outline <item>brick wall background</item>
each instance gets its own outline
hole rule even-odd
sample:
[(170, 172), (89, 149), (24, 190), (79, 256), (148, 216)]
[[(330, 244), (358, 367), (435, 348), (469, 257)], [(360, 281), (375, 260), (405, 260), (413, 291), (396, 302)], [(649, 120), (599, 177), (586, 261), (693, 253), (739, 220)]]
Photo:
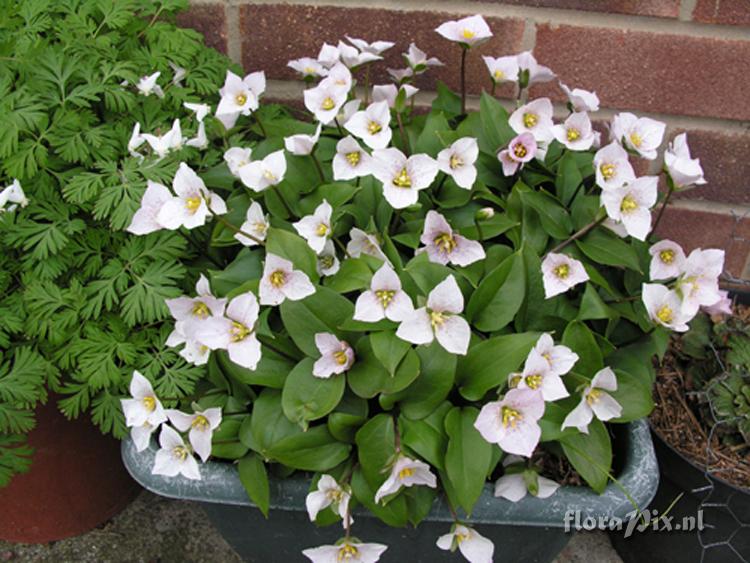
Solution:
[[(458, 50), (432, 31), (443, 21), (481, 12), (496, 36), (478, 50), (483, 55), (501, 56), (531, 49), (540, 62), (552, 68), (566, 85), (597, 91), (601, 101), (600, 119), (608, 119), (621, 109), (667, 122), (667, 140), (686, 130), (693, 155), (701, 158), (708, 184), (680, 195), (661, 223), (660, 234), (678, 240), (689, 250), (699, 245), (726, 248), (728, 277), (750, 280), (750, 0), (293, 0), (289, 2), (233, 0), (193, 0), (189, 12), (181, 16), (181, 23), (203, 32), (209, 44), (224, 52), (248, 71), (264, 70), (269, 80), (269, 98), (299, 102), (303, 86), (286, 66), (288, 60), (304, 56), (315, 57), (323, 40), (334, 44), (346, 34), (368, 40), (392, 40), (398, 44), (386, 53), (388, 66), (402, 68), (401, 54), (412, 40), (431, 56), (438, 56), (447, 66), (421, 77), (418, 103), (430, 103), (437, 79), (457, 87)], [(473, 54), (467, 73), (468, 91), (475, 95), (489, 88), (488, 74), (479, 56)], [(532, 96), (549, 95), (556, 102), (563, 100), (558, 90), (544, 85), (532, 87)], [(655, 174), (663, 163), (654, 160), (638, 172)], [(384, 69), (379, 79), (387, 82)]]

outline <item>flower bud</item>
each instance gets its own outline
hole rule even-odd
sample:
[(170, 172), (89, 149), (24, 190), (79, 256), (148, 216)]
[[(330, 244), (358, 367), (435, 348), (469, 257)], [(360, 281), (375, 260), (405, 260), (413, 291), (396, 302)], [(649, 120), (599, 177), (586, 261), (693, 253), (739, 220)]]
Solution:
[(494, 209), (490, 207), (484, 207), (477, 211), (475, 216), (477, 220), (487, 220), (493, 217), (495, 213)]

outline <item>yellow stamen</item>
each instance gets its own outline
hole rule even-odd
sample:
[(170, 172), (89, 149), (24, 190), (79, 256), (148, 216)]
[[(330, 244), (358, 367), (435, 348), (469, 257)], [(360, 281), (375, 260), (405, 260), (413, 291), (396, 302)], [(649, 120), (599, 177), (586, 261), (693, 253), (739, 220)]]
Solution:
[(172, 454), (174, 458), (181, 460), (185, 460), (190, 454), (187, 448), (183, 446), (177, 446), (172, 449)]
[(396, 291), (392, 290), (378, 290), (374, 292), (376, 296), (381, 303), (381, 304), (385, 309), (389, 305), (395, 295)]
[(270, 276), (270, 281), (271, 285), (277, 288), (281, 287), (285, 283), (286, 279), (286, 274), (283, 270), (278, 270), (273, 272)]
[(540, 387), (542, 380), (542, 376), (538, 374), (534, 374), (525, 377), (525, 381), (527, 386), (531, 389), (536, 389)]
[(257, 234), (261, 235), (265, 235), (267, 231), (268, 227), (267, 223), (260, 221), (253, 223), (253, 229)]
[(350, 544), (344, 544), (339, 550), (337, 557), (338, 561), (350, 560), (355, 558), (359, 559), (359, 552), (357, 548)]
[(193, 214), (197, 211), (201, 204), (201, 197), (197, 196), (187, 197), (185, 204), (189, 212)]
[(398, 475), (401, 480), (406, 479), (404, 478), (410, 477), (415, 473), (415, 469), (410, 467), (407, 467), (401, 470), (400, 470)]
[(277, 178), (272, 172), (268, 170), (264, 170), (263, 174), (264, 178), (270, 182), (274, 182), (278, 179)]
[(513, 146), (513, 154), (518, 158), (525, 158), (528, 153), (528, 152), (525, 146), (520, 141)]
[(616, 168), (614, 164), (609, 163), (605, 163), (600, 166), (601, 173), (605, 180), (609, 180), (614, 176), (616, 172)]
[(316, 235), (319, 236), (325, 236), (329, 231), (329, 226), (323, 223), (320, 223), (317, 228), (316, 231)]
[(352, 167), (354, 167), (358, 165), (361, 159), (361, 155), (360, 151), (354, 151), (349, 153), (348, 154), (347, 152), (345, 156), (347, 160)]
[(522, 379), (522, 376), (519, 374), (514, 374), (509, 380), (509, 387), (512, 388), (516, 388)]
[(304, 73), (310, 75), (316, 74), (316, 70), (312, 67), (305, 67), (304, 69)]
[(476, 34), (475, 32), (467, 28), (463, 29), (462, 34), (463, 38), (468, 39), (472, 39)]
[(638, 148), (642, 145), (643, 141), (643, 139), (640, 134), (636, 132), (632, 132), (629, 137), (630, 141), (634, 147)]
[(151, 412), (155, 410), (156, 406), (156, 401), (155, 397), (151, 396), (147, 396), (142, 399), (142, 402), (147, 411)]
[(439, 251), (445, 254), (450, 254), (456, 248), (457, 244), (455, 239), (451, 233), (442, 233), (434, 239), (434, 243), (437, 247)]
[(455, 535), (456, 542), (459, 544), (468, 539), (469, 539), (469, 535), (467, 534), (463, 534), (459, 533)]
[(429, 315), (430, 317), (430, 322), (433, 329), (437, 328), (441, 326), (445, 323), (446, 319), (445, 315), (441, 312), (435, 311), (430, 311)]
[(334, 358), (337, 364), (341, 365), (345, 365), (347, 363), (348, 359), (347, 355), (345, 351), (341, 350), (334, 353)]
[(333, 99), (331, 97), (327, 97), (322, 101), (321, 105), (321, 109), (322, 109), (326, 111), (333, 109), (335, 107), (335, 103)]
[(235, 100), (237, 105), (242, 106), (247, 102), (247, 95), (243, 93), (239, 93), (241, 94), (236, 95)]
[(502, 406), (502, 423), (503, 427), (508, 428), (508, 426), (515, 429), (519, 421), (523, 419), (522, 415), (519, 411), (507, 406)]
[(538, 121), (538, 115), (531, 113), (525, 113), (523, 116), (523, 122), (526, 128), (532, 128), (537, 125)]
[(412, 182), (410, 177), (406, 169), (407, 168), (402, 168), (402, 169), (397, 177), (393, 179), (393, 184), (398, 187), (403, 188), (411, 188)]
[(634, 198), (630, 195), (626, 195), (622, 200), (620, 208), (621, 212), (625, 213), (629, 213), (634, 211), (638, 209), (638, 204)]
[(449, 165), (452, 170), (454, 170), (464, 165), (464, 162), (462, 158), (455, 154), (453, 154), (450, 158)]
[(191, 427), (201, 430), (206, 430), (210, 427), (210, 423), (206, 417), (202, 415), (197, 415), (195, 419), (191, 422)]
[(495, 70), (493, 74), (495, 81), (499, 81), (503, 79), (505, 77), (505, 73), (501, 70), (497, 69), (499, 70)]
[(669, 323), (673, 320), (674, 314), (672, 309), (668, 305), (664, 305), (657, 311), (656, 315), (659, 320), (664, 323)]
[(674, 250), (670, 249), (665, 249), (667, 250), (663, 250), (659, 253), (659, 257), (662, 262), (666, 264), (671, 264), (674, 262), (676, 254)]
[(327, 256), (320, 256), (318, 259), (320, 264), (323, 269), (329, 269), (333, 266), (334, 262), (334, 256), (330, 255), (325, 255)]
[(202, 319), (207, 319), (210, 315), (210, 310), (206, 304), (201, 301), (196, 302), (191, 311), (192, 315), (198, 317)]
[(579, 130), (571, 127), (567, 129), (567, 139), (570, 143), (579, 139), (581, 135)]
[(245, 339), (252, 333), (252, 329), (249, 328), (245, 325), (236, 321), (232, 321), (232, 327), (230, 330), (230, 337), (232, 342), (239, 342)]
[(370, 120), (368, 124), (368, 132), (372, 135), (374, 135), (378, 133), (382, 130), (382, 126), (378, 123), (374, 121)]
[(586, 402), (591, 405), (597, 402), (601, 396), (603, 392), (598, 389), (594, 388), (589, 391), (586, 396)]
[(554, 275), (560, 279), (565, 279), (569, 276), (570, 272), (570, 266), (567, 264), (561, 264), (553, 269)]

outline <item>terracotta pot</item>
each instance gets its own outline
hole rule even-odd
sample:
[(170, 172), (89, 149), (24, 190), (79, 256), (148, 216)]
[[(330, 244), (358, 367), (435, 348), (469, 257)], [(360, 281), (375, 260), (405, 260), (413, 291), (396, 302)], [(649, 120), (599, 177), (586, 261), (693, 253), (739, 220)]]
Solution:
[(85, 416), (78, 420), (68, 421), (56, 408), (56, 398), (52, 397), (46, 405), (37, 407), (37, 427), (30, 433), (29, 440), (35, 450), (31, 470), (25, 474), (15, 476), (7, 487), (0, 489), (0, 539), (13, 542), (43, 543), (81, 534), (101, 524), (120, 512), (134, 497), (141, 488), (129, 476), (121, 461), (118, 441), (110, 436), (103, 436)]

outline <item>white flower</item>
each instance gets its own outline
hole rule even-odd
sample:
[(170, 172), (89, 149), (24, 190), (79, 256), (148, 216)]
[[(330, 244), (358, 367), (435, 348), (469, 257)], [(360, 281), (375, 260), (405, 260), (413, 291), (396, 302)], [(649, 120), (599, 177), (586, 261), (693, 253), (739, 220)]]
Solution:
[(326, 242), (331, 234), (332, 230), (331, 224), (332, 208), (330, 204), (324, 199), (320, 205), (318, 205), (313, 214), (304, 217), (300, 220), (292, 224), (298, 234), (304, 238), (316, 254), (322, 252)]
[(686, 257), (682, 248), (679, 244), (670, 240), (663, 240), (649, 247), (649, 253), (652, 257), (650, 264), (649, 271), (651, 280), (662, 280), (679, 277), (685, 266)]
[(397, 330), (396, 336), (408, 342), (419, 345), (431, 343), (436, 337), (440, 345), (449, 352), (454, 354), (465, 355), (468, 350), (471, 334), (471, 330), (467, 321), (458, 315), (464, 310), (464, 298), (453, 275), (450, 275), (431, 291), (428, 297), (426, 306), (415, 310), (413, 314), (402, 321)]
[(538, 98), (520, 107), (513, 112), (509, 118), (509, 124), (514, 131), (518, 134), (529, 132), (533, 135), (537, 143), (546, 143), (552, 140), (553, 136), (552, 132), (553, 122), (553, 107), (549, 98)]
[(360, 100), (355, 98), (347, 102), (343, 105), (339, 111), (336, 118), (341, 126), (345, 125), (348, 121), (359, 109), (361, 104)]
[(141, 125), (137, 121), (133, 128), (127, 147), (130, 155), (135, 158), (142, 159), (144, 156), (137, 152), (137, 149), (147, 140), (140, 134)]
[(554, 138), (570, 150), (581, 151), (589, 150), (594, 142), (595, 138), (590, 119), (587, 113), (583, 112), (574, 112), (567, 118), (563, 124), (555, 125), (552, 128)]
[(413, 43), (410, 43), (408, 50), (404, 55), (407, 62), (414, 74), (420, 74), (425, 71), (427, 67), (436, 66), (443, 66), (443, 63), (438, 59), (434, 57), (429, 57)]
[(712, 316), (719, 315), (733, 315), (733, 299), (729, 296), (729, 292), (725, 290), (719, 290), (720, 298), (717, 302), (709, 306), (702, 306), (701, 309), (707, 314)]
[(300, 73), (304, 78), (317, 77), (325, 77), (328, 73), (328, 69), (321, 64), (318, 60), (307, 57), (303, 57), (295, 60), (290, 60), (287, 64), (287, 66)]
[(511, 82), (517, 82), (519, 70), (518, 62), (516, 56), (507, 56), (496, 58), (487, 56), (483, 56), (484, 61), (490, 74), (492, 81), (496, 83)]
[(325, 125), (330, 124), (337, 116), (341, 108), (347, 100), (348, 91), (332, 82), (325, 79), (314, 88), (306, 89), (303, 94), (305, 106), (308, 110), (314, 114), (316, 120)]
[(240, 178), (240, 169), (251, 162), (252, 148), (230, 147), (224, 154), (224, 159), (231, 173), (236, 177)]
[(401, 454), (396, 461), (392, 468), (389, 476), (376, 492), (374, 501), (377, 503), (386, 497), (396, 493), (403, 487), (410, 487), (416, 485), (424, 485), (432, 488), (436, 488), (436, 477), (430, 470), (429, 465), (419, 460), (409, 458)]
[(156, 452), (154, 466), (152, 470), (152, 474), (161, 475), (172, 477), (180, 474), (189, 479), (196, 480), (201, 480), (199, 468), (196, 460), (180, 435), (171, 426), (163, 425), (159, 439), (161, 449)]
[(532, 133), (525, 132), (518, 135), (510, 141), (507, 149), (503, 149), (498, 152), (497, 157), (501, 164), (504, 176), (512, 176), (528, 162), (532, 160), (536, 155), (538, 150), (538, 145)]
[(350, 135), (339, 140), (336, 146), (336, 153), (333, 158), (333, 164), (332, 162), (334, 180), (348, 180), (369, 175), (372, 159), (370, 155), (362, 149), (357, 140)]
[(363, 52), (371, 53), (377, 55), (381, 55), (381, 54), (395, 45), (395, 43), (388, 41), (376, 41), (369, 43), (363, 39), (353, 38), (347, 35), (346, 38), (349, 42)]
[(205, 123), (201, 122), (200, 121), (197, 132), (195, 137), (187, 140), (186, 145), (194, 147), (202, 150), (208, 147), (208, 139), (206, 135), (205, 127)]
[(257, 239), (253, 240), (240, 233), (236, 233), (233, 237), (245, 246), (254, 246), (260, 244), (256, 241), (261, 241), (265, 240), (269, 224), (268, 216), (265, 215), (259, 202), (253, 200), (246, 213), (246, 219), (241, 226), (240, 230), (253, 235)]
[(339, 54), (341, 62), (347, 67), (351, 69), (355, 69), (363, 64), (382, 59), (382, 57), (374, 53), (365, 51), (360, 52), (360, 50), (355, 47), (351, 46), (339, 41), (338, 46)]
[(6, 204), (10, 203), (7, 209), (8, 213), (15, 210), (17, 206), (26, 207), (29, 202), (18, 179), (14, 179), (12, 183), (1, 191), (0, 192), (0, 213), (6, 211), (5, 206)]
[(166, 413), (171, 424), (175, 426), (180, 432), (186, 432), (189, 430), (188, 438), (193, 449), (203, 462), (206, 462), (211, 453), (212, 445), (212, 436), (215, 429), (220, 425), (222, 418), (221, 408), (215, 407), (201, 411), (197, 411), (192, 414), (188, 414), (175, 409), (168, 409)]
[[(161, 184), (148, 180), (147, 183), (147, 188), (141, 200), (140, 207), (136, 212), (126, 230), (131, 233), (137, 235), (143, 235), (157, 231), (164, 227), (157, 221), (158, 213), (166, 202), (174, 199), (168, 188)], [(0, 203), (2, 200), (2, 194), (0, 194)]]
[(472, 528), (459, 524), (455, 524), (450, 533), (440, 536), (435, 544), (441, 549), (454, 551), (457, 547), (465, 559), (471, 563), (492, 563), (494, 551), (494, 544), (488, 539), (482, 536)]
[(283, 181), (287, 168), (286, 158), (283, 149), (270, 153), (261, 160), (253, 161), (239, 168), (239, 176), (243, 184), (257, 192), (260, 192)]
[(388, 103), (386, 100), (370, 104), (364, 111), (359, 111), (352, 116), (345, 125), (345, 129), (354, 135), (363, 140), (365, 144), (371, 148), (378, 149), (382, 149), (388, 146), (392, 137), (392, 131), (390, 127), (390, 120), (391, 116)]
[(210, 105), (206, 104), (185, 102), (184, 101), (183, 106), (194, 113), (197, 121), (202, 123), (205, 117), (210, 114), (211, 110)]
[(348, 370), (354, 362), (355, 358), (354, 351), (348, 343), (340, 340), (334, 335), (330, 333), (317, 333), (315, 336), (315, 343), (321, 356), (315, 363), (313, 367), (313, 375), (322, 378), (327, 378), (332, 375), (342, 373)]
[(433, 210), (429, 210), (425, 218), (424, 227), (420, 240), (425, 246), (422, 250), (426, 251), (430, 261), (444, 265), (450, 263), (463, 267), (485, 258), (485, 252), (481, 244), (477, 241), (471, 240), (455, 233), (443, 215)]
[(529, 389), (510, 389), (502, 400), (488, 403), (483, 406), (475, 422), (474, 426), (486, 441), (497, 444), (507, 453), (531, 457), (541, 437), (541, 429), (538, 422), (545, 410), (545, 403), (540, 393), (535, 392)]
[(565, 292), (576, 285), (587, 281), (589, 277), (582, 263), (564, 254), (549, 253), (542, 263), (543, 283), (545, 291), (545, 299), (549, 298)]
[(517, 388), (522, 389), (529, 389), (540, 392), (545, 402), (551, 402), (570, 396), (562, 380), (560, 375), (551, 370), (549, 361), (535, 350), (532, 350), (526, 360), (522, 374), (512, 374), (517, 380)]
[(593, 112), (598, 111), (600, 102), (598, 97), (595, 92), (591, 92), (578, 88), (570, 89), (564, 83), (559, 83), (560, 87), (565, 93), (568, 99), (570, 107), (572, 107), (574, 112)]
[(265, 92), (266, 86), (266, 82), (265, 75), (262, 71), (249, 74), (243, 78), (235, 74), (228, 70), (226, 76), (224, 85), (220, 90), (221, 99), (216, 110), (216, 115), (221, 116), (238, 114), (247, 115), (258, 109), (260, 96)]
[(157, 95), (160, 98), (164, 96), (162, 88), (156, 83), (161, 73), (157, 71), (153, 74), (141, 77), (136, 86), (140, 94), (141, 94), (147, 97), (153, 93)]
[(351, 493), (348, 488), (339, 485), (331, 475), (325, 474), (320, 477), (317, 486), (317, 490), (308, 493), (306, 500), (306, 506), (310, 521), (314, 522), (319, 512), (330, 506), (333, 510), (339, 514), (342, 519), (346, 519), (348, 511), (348, 507), (351, 497)]
[(451, 41), (457, 42), (469, 48), (480, 45), (489, 39), (493, 35), (488, 25), (481, 15), (475, 15), (455, 21), (449, 21), (442, 24), (435, 30), (438, 34)]
[(409, 80), (415, 75), (415, 71), (410, 67), (402, 69), (396, 69), (388, 68), (387, 71), (393, 80), (399, 84), (403, 84)]
[(221, 317), (224, 313), (227, 299), (223, 298), (218, 298), (212, 295), (207, 278), (202, 273), (195, 285), (197, 297), (193, 298), (185, 296), (164, 300), (172, 316), (177, 321), (176, 325), (186, 338), (194, 339), (199, 327), (213, 317)]
[(196, 330), (196, 337), (211, 349), (226, 349), (231, 362), (251, 370), (255, 370), (261, 358), (261, 345), (256, 336), (255, 327), (258, 319), (259, 307), (257, 299), (252, 292), (246, 292), (232, 299), (226, 309), (225, 317), (213, 317), (203, 324), (201, 329)]
[(340, 62), (340, 53), (337, 47), (324, 42), (316, 60), (326, 68), (330, 68)]
[(179, 119), (174, 119), (172, 127), (168, 134), (169, 144), (169, 150), (179, 150), (182, 146), (186, 138), (183, 136)]
[(298, 134), (283, 138), (284, 140), (286, 150), (295, 155), (300, 156), (310, 155), (313, 151), (319, 139), (322, 127), (323, 126), (319, 123), (314, 134), (312, 135)]
[(350, 240), (346, 248), (348, 254), (353, 258), (357, 258), (364, 254), (377, 258), (389, 264), (388, 259), (381, 249), (376, 236), (367, 233), (358, 228), (354, 227), (349, 234)]
[(184, 161), (179, 166), (174, 178), (172, 187), (177, 196), (171, 198), (164, 203), (157, 214), (156, 221), (166, 229), (175, 230), (183, 226), (188, 229), (204, 225), (208, 216), (212, 213), (219, 215), (227, 212), (226, 206), (222, 198), (207, 189), (203, 181)]
[(193, 334), (190, 338), (185, 332), (185, 322), (176, 322), (173, 330), (168, 337), (165, 343), (167, 347), (176, 347), (184, 345), (183, 349), (178, 352), (187, 362), (196, 365), (204, 365), (208, 362), (210, 355), (210, 348), (196, 339)]
[(711, 306), (722, 298), (719, 292), (718, 279), (723, 270), (725, 254), (724, 250), (714, 249), (694, 249), (686, 259), (683, 271), (677, 282), (677, 291), (682, 295), (682, 308), (685, 313), (691, 316), (695, 315), (701, 306)]
[(161, 403), (157, 397), (150, 382), (137, 370), (133, 372), (129, 388), (130, 393), (132, 398), (120, 400), (125, 418), (126, 426), (131, 427), (141, 427), (147, 423), (155, 428), (167, 419), (166, 415)]
[(138, 452), (143, 451), (149, 447), (152, 433), (158, 429), (160, 425), (154, 425), (146, 421), (143, 425), (131, 427), (130, 434), (131, 438)]
[(331, 276), (338, 272), (340, 268), (340, 262), (337, 258), (334, 245), (332, 240), (327, 239), (322, 252), (317, 255), (316, 272), (321, 276)]
[(477, 140), (472, 137), (464, 137), (455, 141), (451, 146), (444, 149), (437, 154), (437, 162), (440, 170), (451, 177), (459, 187), (466, 189), (471, 189), (476, 181), (477, 173), (475, 165), (479, 152)]
[(622, 412), (622, 406), (606, 391), (617, 391), (617, 377), (610, 367), (606, 367), (596, 373), (590, 384), (583, 390), (581, 401), (566, 417), (562, 425), (561, 430), (570, 427), (577, 427), (579, 431), (588, 434), (588, 426), (594, 416), (603, 422), (620, 416)]
[(543, 333), (535, 345), (533, 350), (543, 357), (548, 363), (550, 371), (558, 375), (563, 375), (569, 372), (578, 360), (579, 356), (566, 346), (562, 345), (555, 345), (552, 336), (547, 333)]
[(172, 128), (168, 132), (163, 135), (159, 136), (151, 134), (142, 134), (141, 138), (147, 142), (153, 151), (160, 159), (166, 156), (169, 151), (181, 147), (183, 141), (179, 119), (175, 119)]
[(177, 65), (170, 61), (168, 63), (173, 72), (172, 84), (176, 86), (181, 87), (182, 85), (182, 81), (187, 74), (187, 70), (185, 68), (177, 66)]
[(240, 112), (236, 112), (223, 115), (215, 115), (216, 119), (221, 122), (227, 132), (234, 127), (241, 114)]
[(259, 285), (260, 305), (278, 305), (286, 299), (295, 300), (300, 300), (315, 293), (315, 288), (306, 274), (298, 270), (294, 270), (291, 262), (271, 253), (267, 253), (263, 274)]
[(401, 90), (404, 90), (404, 98), (407, 100), (414, 96), (420, 89), (408, 84), (405, 84), (398, 87), (394, 84), (387, 84), (385, 85), (374, 85), (372, 91), (372, 98), (373, 102), (387, 101), (389, 108), (394, 108), (396, 100)]
[(528, 73), (528, 78), (524, 86), (531, 86), (532, 84), (546, 82), (553, 80), (556, 75), (548, 67), (538, 64), (534, 56), (530, 51), (520, 53), (516, 57), (519, 70), (519, 78), (522, 73)]
[(326, 84), (331, 85), (339, 89), (343, 92), (348, 93), (352, 86), (353, 78), (350, 70), (342, 63), (338, 63), (329, 69), (328, 75), (321, 83), (321, 85)]
[(665, 123), (645, 117), (639, 118), (630, 112), (623, 112), (614, 116), (611, 126), (611, 139), (623, 144), (627, 148), (631, 149), (645, 159), (652, 160), (656, 158), (658, 149), (662, 142), (666, 127)]
[(682, 133), (674, 138), (672, 142), (664, 153), (664, 163), (670, 177), (675, 187), (679, 189), (694, 185), (701, 185), (706, 183), (701, 165), (700, 160), (691, 158), (690, 151), (687, 142), (687, 137), (686, 133)]
[(682, 302), (679, 294), (675, 291), (663, 285), (657, 284), (642, 284), (642, 299), (648, 314), (652, 321), (678, 332), (685, 332), (689, 328), (687, 324), (691, 319), (693, 315), (683, 311)]
[(302, 551), (303, 555), (312, 561), (312, 563), (376, 563), (379, 559), (381, 554), (387, 549), (386, 545), (374, 543), (361, 543), (347, 540), (343, 543), (335, 545), (329, 545), (306, 549)]
[(596, 176), (596, 184), (604, 190), (612, 188), (616, 188), (635, 180), (635, 173), (633, 168), (629, 161), (627, 152), (617, 142), (613, 142), (608, 145), (600, 149), (596, 152), (593, 160)]
[(403, 209), (418, 202), (418, 191), (429, 187), (439, 171), (437, 162), (426, 154), (416, 154), (407, 158), (399, 149), (392, 148), (374, 150), (373, 154), (372, 173), (383, 185), (383, 194), (386, 200), (394, 209)]
[(553, 480), (540, 476), (534, 469), (524, 469), (522, 457), (510, 455), (503, 458), (503, 466), (508, 468), (503, 476), (498, 479), (495, 484), (494, 496), (504, 498), (512, 502), (517, 502), (523, 499), (528, 492), (538, 498), (547, 498), (556, 492), (560, 485)]
[(353, 319), (366, 322), (376, 322), (385, 318), (398, 322), (406, 320), (415, 312), (410, 298), (402, 289), (401, 281), (390, 265), (386, 263), (373, 275), (369, 289), (361, 294), (356, 301)]
[(651, 229), (651, 208), (656, 203), (658, 192), (658, 176), (644, 176), (634, 180), (628, 184), (620, 187), (603, 190), (601, 194), (601, 202), (604, 206), (608, 215), (612, 220), (621, 222), (629, 235), (644, 242)]

